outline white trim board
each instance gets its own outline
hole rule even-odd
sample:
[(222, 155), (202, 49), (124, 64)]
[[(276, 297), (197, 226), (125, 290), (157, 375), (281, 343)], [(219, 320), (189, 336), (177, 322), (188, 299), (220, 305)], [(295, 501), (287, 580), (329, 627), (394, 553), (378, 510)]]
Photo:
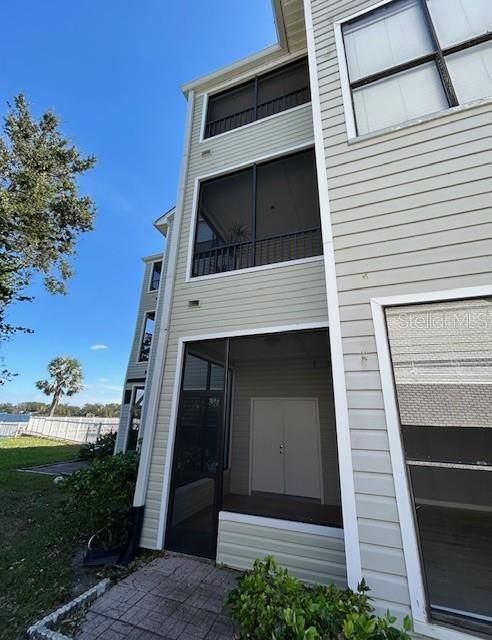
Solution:
[(219, 511), (219, 522), (234, 522), (256, 526), (260, 526), (280, 530), (294, 531), (308, 534), (341, 539), (344, 537), (343, 529), (333, 527), (280, 519), (266, 517), (227, 511)]
[[(312, 148), (315, 141), (311, 139), (306, 142), (285, 148), (259, 157), (254, 159), (245, 161), (206, 173), (200, 175), (195, 177), (193, 195), (190, 225), (188, 232), (188, 245), (185, 282), (194, 282), (205, 278), (216, 277), (223, 277), (229, 274), (229, 271), (222, 274), (210, 274), (206, 276), (192, 277), (193, 253), (195, 237), (195, 232), (198, 214), (198, 202), (201, 182), (241, 170), (259, 164), (298, 152)], [(238, 273), (254, 269), (258, 269), (261, 267), (252, 267), (248, 269), (236, 270), (230, 273)], [(271, 265), (263, 265), (268, 267)]]
[(323, 126), (320, 102), (320, 91), (318, 82), (316, 52), (311, 1), (304, 0), (304, 6), (311, 87), (315, 149), (319, 192), (328, 313), (330, 329), (330, 343), (339, 465), (348, 586), (355, 589), (362, 578), (362, 570), (355, 493), (351, 443), (350, 439), (348, 407), (337, 287), (329, 194), (326, 171)]
[(233, 337), (259, 335), (290, 331), (327, 328), (327, 323), (317, 322), (309, 323), (278, 326), (222, 332), (211, 334), (202, 334), (179, 337), (176, 364), (176, 371), (174, 381), (170, 416), (163, 476), (161, 494), (159, 523), (156, 548), (163, 550), (164, 546), (169, 497), (172, 463), (177, 424), (177, 416), (179, 405), (179, 393), (184, 357), (184, 343), (202, 340), (209, 340)]
[(439, 626), (429, 620), (427, 609), (423, 572), (420, 557), (417, 532), (410, 489), (406, 472), (406, 466), (401, 437), (401, 430), (385, 316), (385, 307), (466, 299), (492, 295), (492, 285), (466, 288), (377, 298), (371, 299), (371, 304), (386, 419), (392, 469), (407, 575), (414, 629), (418, 633), (442, 640), (460, 640), (469, 639), (473, 634)]

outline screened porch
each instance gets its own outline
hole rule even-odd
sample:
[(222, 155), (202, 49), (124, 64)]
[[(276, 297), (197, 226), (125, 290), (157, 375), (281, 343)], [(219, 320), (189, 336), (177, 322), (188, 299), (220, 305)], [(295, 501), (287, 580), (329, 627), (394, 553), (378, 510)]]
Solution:
[(166, 545), (177, 550), (215, 557), (219, 512), (228, 512), (335, 528), (342, 528), (336, 436), (327, 330), (269, 334), (257, 336), (195, 342), (186, 344), (174, 451)]

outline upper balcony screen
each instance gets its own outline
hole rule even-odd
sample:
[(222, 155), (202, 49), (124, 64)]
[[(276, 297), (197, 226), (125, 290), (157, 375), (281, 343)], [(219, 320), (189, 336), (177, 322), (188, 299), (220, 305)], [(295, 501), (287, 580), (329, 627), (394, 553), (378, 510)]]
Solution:
[(303, 58), (273, 71), (259, 76), (247, 82), (217, 94), (209, 96), (205, 132), (205, 138), (209, 138), (252, 122), (311, 101), (310, 100), (309, 78), (307, 58)]
[(311, 149), (255, 165), (237, 172), (202, 182), (200, 190), (194, 248), (192, 276), (201, 276), (322, 255), (322, 249), (319, 206), (314, 151)]

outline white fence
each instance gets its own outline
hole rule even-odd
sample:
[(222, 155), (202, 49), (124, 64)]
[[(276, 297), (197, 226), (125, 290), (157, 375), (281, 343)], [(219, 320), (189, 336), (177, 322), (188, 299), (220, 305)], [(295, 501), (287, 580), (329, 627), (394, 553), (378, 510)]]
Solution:
[(29, 435), (63, 440), (80, 443), (95, 442), (99, 436), (112, 432), (116, 432), (118, 428), (119, 418), (63, 417), (31, 417), (28, 422), (0, 422), (0, 436), (12, 436)]
[(17, 436), (22, 427), (26, 426), (29, 423), (25, 422), (5, 422), (1, 421), (0, 424), (0, 437), (12, 437)]

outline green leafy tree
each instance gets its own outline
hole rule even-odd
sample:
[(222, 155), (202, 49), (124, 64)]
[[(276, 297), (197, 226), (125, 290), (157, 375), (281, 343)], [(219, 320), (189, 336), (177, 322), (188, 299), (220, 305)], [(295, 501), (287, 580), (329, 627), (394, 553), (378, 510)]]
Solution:
[[(59, 130), (59, 120), (50, 110), (37, 119), (31, 116), (26, 98), (19, 93), (5, 118), (0, 139), (0, 340), (8, 338), (17, 331), (31, 331), (25, 327), (9, 325), (5, 319), (6, 308), (13, 302), (33, 300), (25, 291), (36, 274), (42, 274), (46, 289), (52, 293), (65, 293), (65, 284), (72, 274), (68, 259), (75, 251), (75, 243), (79, 234), (92, 229), (95, 210), (92, 200), (86, 196), (79, 196), (77, 178), (93, 167), (96, 158), (92, 155), (84, 157)], [(0, 385), (11, 375), (5, 367), (0, 372)]]
[(36, 382), (36, 387), (49, 396), (53, 395), (48, 415), (53, 416), (59, 400), (65, 395), (70, 397), (82, 389), (82, 384), (83, 376), (81, 366), (78, 360), (68, 357), (56, 357), (47, 365), (51, 380), (40, 380)]

